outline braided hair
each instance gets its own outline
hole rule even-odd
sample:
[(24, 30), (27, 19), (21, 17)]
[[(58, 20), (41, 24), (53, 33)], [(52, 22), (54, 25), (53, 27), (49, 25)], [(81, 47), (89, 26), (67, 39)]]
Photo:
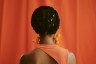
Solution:
[(56, 9), (55, 11), (52, 7), (48, 6), (41, 6), (35, 10), (32, 15), (31, 20), (31, 24), (36, 33), (40, 35), (44, 35), (49, 34), (49, 35), (54, 34), (56, 33), (58, 28), (59, 28), (60, 21), (57, 11), (56, 13)]

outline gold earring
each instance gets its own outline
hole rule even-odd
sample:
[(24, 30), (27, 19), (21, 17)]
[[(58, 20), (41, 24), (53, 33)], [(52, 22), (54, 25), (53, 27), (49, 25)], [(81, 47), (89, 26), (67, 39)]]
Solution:
[(56, 34), (54, 37), (54, 41), (58, 46), (59, 42), (59, 39), (61, 35), (60, 34)]
[(35, 38), (37, 39), (33, 39), (33, 41), (35, 44), (39, 44), (40, 38), (40, 37)]

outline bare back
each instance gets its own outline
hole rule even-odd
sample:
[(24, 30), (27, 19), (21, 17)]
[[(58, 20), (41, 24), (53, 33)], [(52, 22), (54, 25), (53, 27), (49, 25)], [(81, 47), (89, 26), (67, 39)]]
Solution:
[[(30, 64), (58, 64), (55, 59), (50, 56), (46, 53), (40, 49), (38, 48), (36, 48), (36, 49), (29, 53), (25, 55), (21, 58), (20, 64), (27, 64), (25, 63)], [(25, 58), (25, 59), (24, 60), (24, 58)]]
[(44, 46), (40, 45), (40, 46), (36, 48), (32, 51), (22, 56), (20, 60), (20, 64), (76, 64), (76, 62), (75, 57), (73, 53), (67, 51), (67, 50), (57, 46), (49, 46), (51, 45)]

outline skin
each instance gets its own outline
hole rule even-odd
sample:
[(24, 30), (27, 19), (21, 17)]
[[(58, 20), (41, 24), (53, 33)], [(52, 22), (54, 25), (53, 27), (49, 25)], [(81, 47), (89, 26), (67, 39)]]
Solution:
[(69, 52), (68, 55), (68, 64), (76, 64), (76, 62), (75, 55), (71, 52)]
[[(33, 51), (26, 54), (22, 56), (20, 60), (20, 64), (58, 64), (55, 59), (54, 59), (50, 56), (41, 50), (37, 48), (38, 49), (33, 50)], [(53, 38), (54, 38), (54, 34), (52, 35), (47, 35), (43, 37), (41, 35), (40, 39), (40, 43), (38, 44), (47, 44), (54, 45), (55, 44)], [(76, 64), (76, 62), (74, 54), (71, 52), (69, 52), (68, 55), (68, 64)]]

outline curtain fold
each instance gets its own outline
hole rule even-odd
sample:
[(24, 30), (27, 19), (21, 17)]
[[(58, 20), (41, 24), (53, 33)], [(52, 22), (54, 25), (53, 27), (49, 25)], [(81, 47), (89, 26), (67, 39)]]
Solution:
[(32, 42), (37, 36), (33, 29), (32, 30), (31, 23), (31, 16), (33, 12), (37, 7), (42, 6), (50, 6), (54, 7), (57, 11), (60, 17), (60, 27), (57, 33), (59, 33), (61, 34), (60, 43), (59, 45), (70, 50), (71, 51), (75, 54), (77, 62), (77, 64), (95, 64), (96, 58), (95, 54), (96, 54), (95, 50), (96, 48), (96, 12), (96, 0), (37, 0), (39, 1), (35, 0), (0, 0), (0, 64), (19, 64), (20, 56), (25, 53), (34, 49), (35, 47), (34, 43)]

